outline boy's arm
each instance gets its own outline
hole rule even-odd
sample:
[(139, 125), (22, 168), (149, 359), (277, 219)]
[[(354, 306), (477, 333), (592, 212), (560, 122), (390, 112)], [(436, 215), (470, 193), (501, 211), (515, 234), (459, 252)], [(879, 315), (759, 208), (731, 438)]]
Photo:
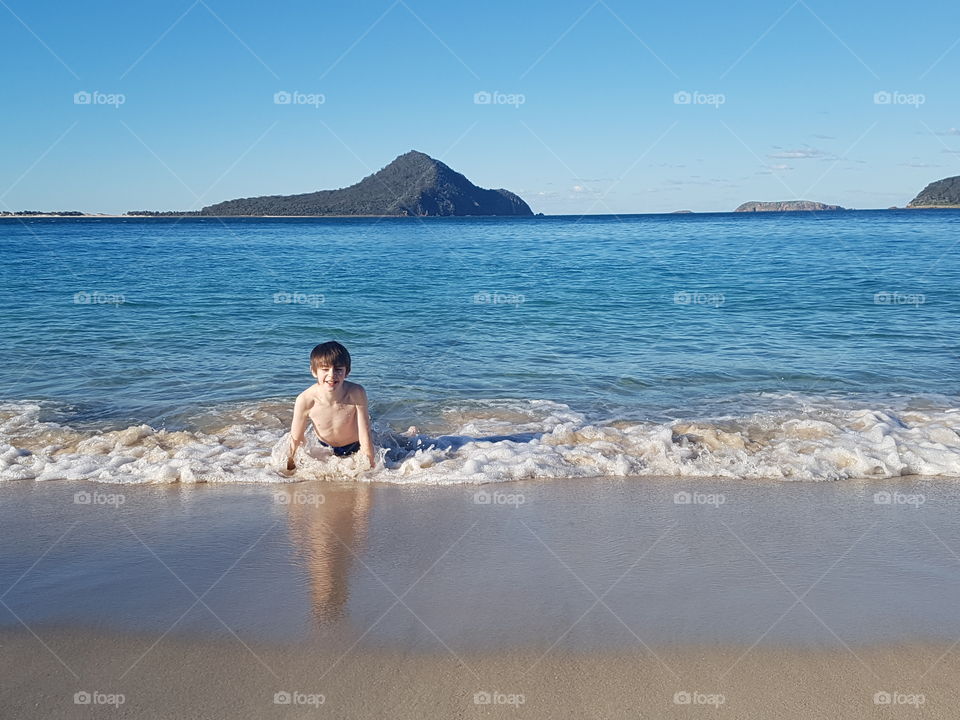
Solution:
[(297, 450), (304, 442), (304, 434), (307, 422), (308, 402), (303, 393), (297, 397), (294, 409), (290, 432), (291, 436), (290, 448), (287, 465), (287, 468), (291, 470), (295, 469), (294, 458)]
[(367, 396), (365, 391), (362, 387), (358, 386), (356, 403), (357, 413), (358, 431), (361, 448), (368, 460), (370, 468), (373, 469), (376, 465), (370, 420), (369, 416)]

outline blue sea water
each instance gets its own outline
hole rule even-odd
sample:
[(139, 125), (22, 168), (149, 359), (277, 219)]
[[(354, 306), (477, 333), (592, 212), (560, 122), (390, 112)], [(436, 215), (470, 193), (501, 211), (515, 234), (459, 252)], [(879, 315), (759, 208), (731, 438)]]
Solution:
[[(217, 418), (241, 418), (247, 431), (281, 432), (294, 396), (313, 382), (307, 362), (312, 345), (333, 338), (347, 345), (354, 360), (350, 379), (365, 385), (380, 432), (419, 426), (422, 447), (438, 447), (443, 461), (462, 460), (448, 475), (495, 478), (531, 457), (477, 459), (471, 440), (504, 437), (485, 444), (498, 451), (566, 429), (552, 446), (581, 446), (611, 462), (594, 473), (691, 472), (769, 475), (774, 456), (746, 469), (761, 445), (798, 453), (797, 438), (824, 439), (824, 430), (804, 426), (796, 437), (767, 437), (785, 422), (831, 422), (846, 447), (854, 430), (886, 454), (891, 436), (902, 464), (878, 456), (882, 474), (960, 474), (960, 448), (954, 447), (960, 354), (957, 333), (960, 310), (960, 210), (511, 218), (345, 219), (7, 219), (0, 221), (0, 301), (4, 310), (0, 379), (7, 463), (16, 477), (56, 477), (66, 452), (90, 479), (116, 479), (78, 456), (117, 456), (113, 449), (77, 449), (76, 444), (145, 425), (153, 432), (216, 433)], [(654, 444), (665, 427), (681, 456), (665, 471), (636, 442), (640, 427)], [(817, 479), (844, 477), (844, 462), (834, 459), (792, 474)], [(522, 475), (555, 474), (576, 464), (569, 454), (529, 466)], [(421, 478), (437, 459), (400, 471), (407, 455), (396, 448), (387, 465), (395, 474)], [(932, 442), (939, 448), (925, 463), (904, 459)], [(742, 454), (720, 463), (710, 430), (724, 448)], [(53, 427), (73, 434), (44, 445)], [(920, 430), (914, 446), (896, 433)], [(688, 433), (678, 423), (701, 423)], [(831, 451), (827, 440), (813, 454)], [(697, 455), (715, 454), (699, 466)]]

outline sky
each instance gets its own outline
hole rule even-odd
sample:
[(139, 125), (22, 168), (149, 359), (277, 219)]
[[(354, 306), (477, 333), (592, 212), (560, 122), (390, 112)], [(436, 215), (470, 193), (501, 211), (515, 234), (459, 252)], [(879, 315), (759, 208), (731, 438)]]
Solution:
[(0, 70), (3, 86), (0, 210), (76, 210), (111, 213), (139, 210), (187, 210), (238, 197), (298, 193), (349, 186), (413, 148), (437, 158), (482, 187), (507, 187), (544, 214), (656, 213), (679, 210), (730, 211), (744, 201), (806, 199), (856, 208), (903, 206), (931, 181), (960, 174), (960, 3), (931, 0), (916, 12), (903, 3), (808, 0), (750, 0), (734, 4), (710, 2), (642, 3), (623, 0), (524, 0), (516, 1), (384, 0), (355, 2), (202, 0), (52, 2), (48, 0), (0, 0)]

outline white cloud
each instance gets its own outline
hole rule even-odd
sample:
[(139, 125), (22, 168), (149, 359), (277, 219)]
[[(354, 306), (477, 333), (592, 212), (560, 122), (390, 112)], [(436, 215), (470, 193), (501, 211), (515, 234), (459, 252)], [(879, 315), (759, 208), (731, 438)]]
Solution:
[(923, 162), (917, 159), (912, 159), (910, 162), (899, 163), (899, 166), (905, 167), (920, 168), (934, 168), (941, 167), (940, 165)]
[(768, 154), (768, 157), (782, 159), (798, 159), (821, 158), (828, 154), (815, 148), (802, 148), (804, 149), (784, 150), (777, 152)]

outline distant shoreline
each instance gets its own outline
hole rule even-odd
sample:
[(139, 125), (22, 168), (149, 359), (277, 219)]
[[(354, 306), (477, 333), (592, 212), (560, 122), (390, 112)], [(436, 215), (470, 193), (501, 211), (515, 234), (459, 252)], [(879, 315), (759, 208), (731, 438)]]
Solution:
[(82, 218), (121, 219), (160, 219), (183, 218), (213, 219), (236, 218), (257, 218), (274, 219), (289, 218), (312, 219), (329, 218), (333, 219), (354, 218), (381, 218), (418, 219), (440, 217), (536, 217), (534, 216), (487, 215), (465, 216), (415, 216), (393, 215), (197, 215), (193, 214), (147, 215), (131, 215), (89, 214), (71, 215), (49, 214), (31, 214), (29, 215), (0, 215), (0, 219), (22, 219), (45, 218), (77, 219)]
[(376, 218), (402, 218), (419, 216), (383, 215), (206, 215), (186, 214), (152, 215), (106, 214), (93, 214), (67, 215), (48, 213), (42, 214), (16, 215), (0, 215), (0, 219), (61, 218), (69, 219), (82, 218), (129, 219), (158, 219), (181, 218), (281, 218), (349, 218), (353, 217)]
[[(478, 215), (472, 216), (450, 215), (408, 216), (400, 215), (197, 215), (193, 214), (149, 215), (142, 215), (87, 213), (72, 215), (48, 213), (23, 215), (15, 214), (0, 215), (0, 219), (18, 220), (42, 218), (75, 219), (173, 219), (195, 218), (204, 219), (228, 219), (232, 218), (255, 219), (314, 219), (379, 218), (416, 219), (462, 217), (479, 218), (483, 217), (500, 218), (531, 217), (584, 217), (588, 215), (577, 213), (525, 216), (495, 215)], [(592, 213), (588, 216), (669, 215), (698, 215), (715, 214), (766, 215), (780, 213), (798, 213), (913, 210), (960, 209), (960, 205), (934, 205), (928, 206), (876, 208), (849, 208), (842, 211), (790, 210), (754, 212), (740, 212), (719, 210), (705, 211), (679, 211), (612, 213)]]

